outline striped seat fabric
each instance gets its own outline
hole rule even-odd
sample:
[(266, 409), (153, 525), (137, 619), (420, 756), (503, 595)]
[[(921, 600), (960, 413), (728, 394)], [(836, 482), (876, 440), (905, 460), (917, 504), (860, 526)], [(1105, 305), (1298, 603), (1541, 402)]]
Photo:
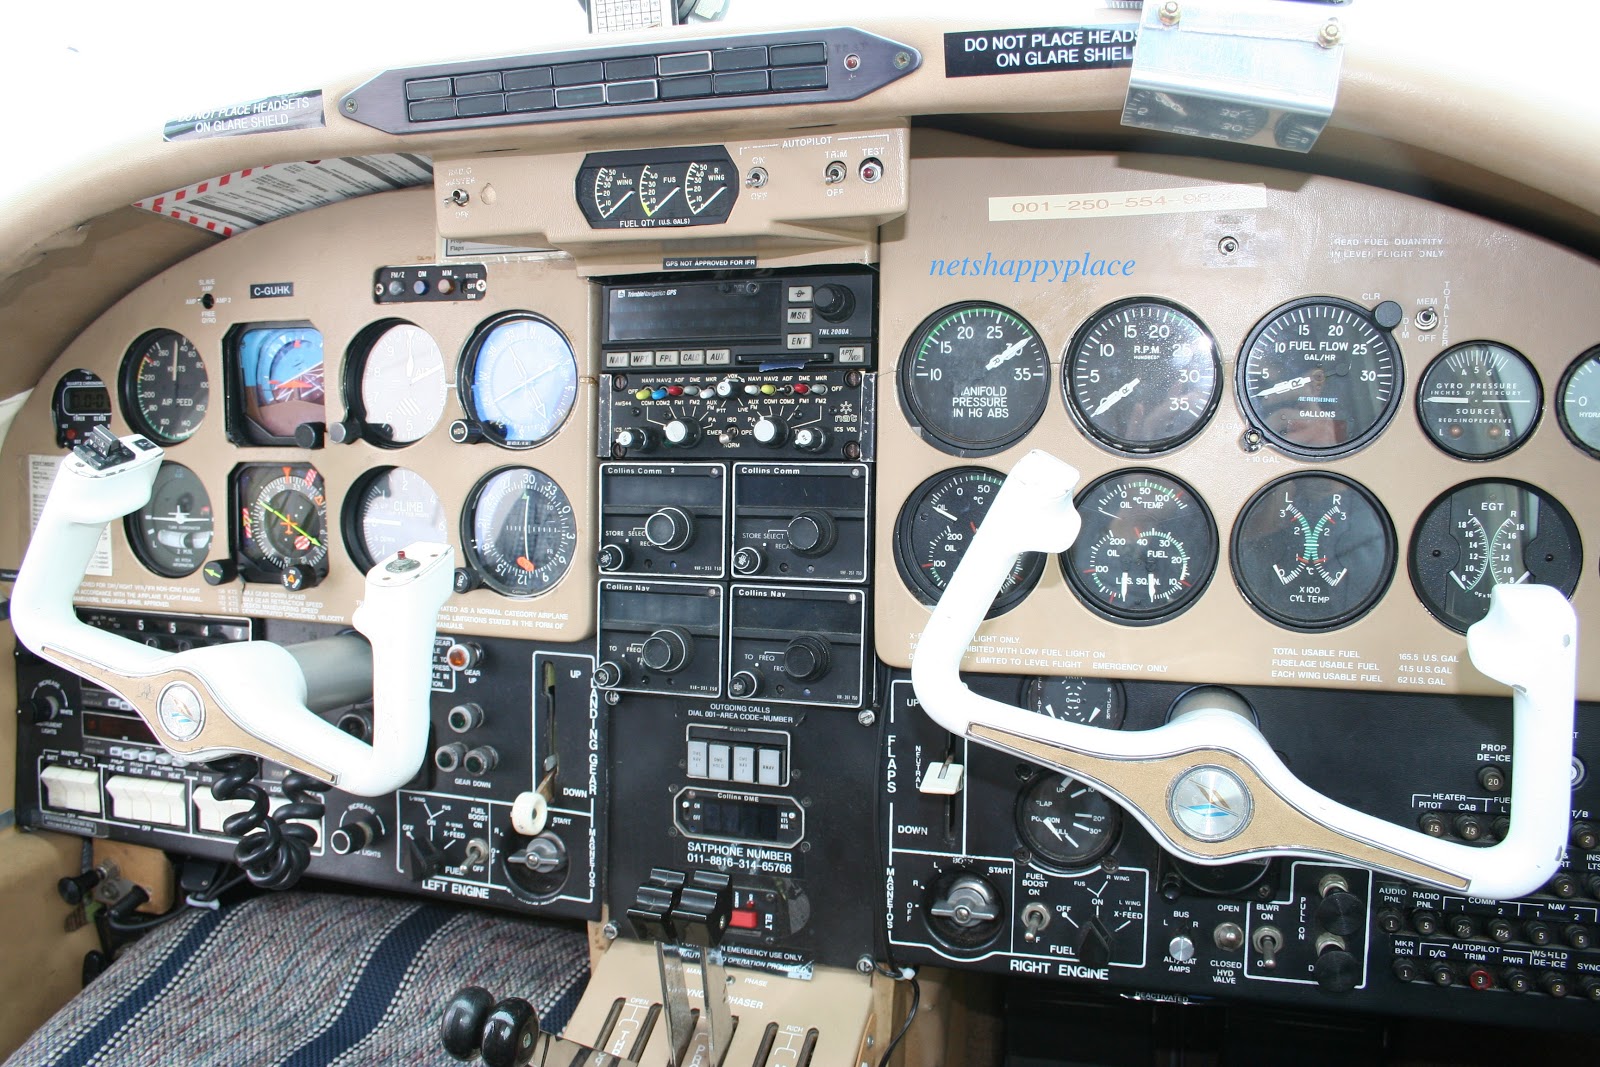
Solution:
[(256, 897), (217, 911), (194, 909), (147, 934), (28, 1040), (3, 1067), (281, 1067), (453, 1065), (438, 1043), (437, 1024), (444, 1001), (461, 986), (478, 984), (501, 996), (522, 996), (534, 1004), (547, 1028), (560, 1031), (576, 1006), (587, 977), (587, 942), (580, 929), (428, 903), (314, 893), (284, 893)]

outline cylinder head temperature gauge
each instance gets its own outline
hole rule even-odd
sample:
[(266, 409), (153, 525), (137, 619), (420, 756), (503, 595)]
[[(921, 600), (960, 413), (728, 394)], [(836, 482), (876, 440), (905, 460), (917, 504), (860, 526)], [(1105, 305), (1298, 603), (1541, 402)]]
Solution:
[[(923, 603), (931, 605), (938, 601), (1005, 479), (1002, 474), (982, 467), (963, 467), (942, 472), (922, 482), (907, 499), (896, 522), (895, 562), (908, 587)], [(1044, 557), (1041, 553), (1026, 553), (1015, 562), (989, 612), (990, 618), (1010, 610), (1032, 590), (1043, 571)]]
[(996, 304), (969, 302), (947, 306), (925, 319), (908, 342), (899, 362), (899, 383), (904, 410), (931, 446), (958, 457), (994, 454), (1016, 443), (1038, 422), (1049, 400), (1050, 357), (1035, 329), (1016, 312)]
[(1409, 554), (1412, 585), (1428, 610), (1453, 630), (1464, 632), (1488, 613), (1493, 587), (1502, 584), (1536, 583), (1550, 585), (1571, 597), (1582, 571), (1582, 549), (1578, 530), (1567, 510), (1552, 497), (1524, 483), (1506, 480), (1483, 480), (1459, 485), (1434, 501), (1423, 514), (1414, 533)]
[(1384, 509), (1370, 492), (1351, 480), (1332, 474), (1312, 473), (1287, 476), (1264, 487), (1247, 503), (1234, 529), (1231, 558), (1235, 580), (1248, 602), (1271, 621), (1288, 629), (1312, 632), (1344, 627), (1370, 611), (1389, 586), (1394, 570), (1397, 550), (1394, 530)]
[(1110, 474), (1090, 484), (1077, 498), (1076, 505), (1082, 525), (1078, 538), (1061, 558), (1063, 571), (1074, 591), (1093, 611), (1117, 622), (1133, 625), (1153, 624), (1181, 613), (1196, 601), (1213, 576), (1218, 558), (1217, 532), (1212, 515), (1198, 496), (1185, 482), (1152, 470), (1130, 470)]
[(1398, 405), (1404, 375), (1400, 357), (1389, 332), (1399, 322), (1401, 311), (1390, 301), (1371, 311), (1349, 301), (1322, 296), (1290, 302), (1276, 309), (1252, 329), (1238, 364), (1238, 393), (1248, 421), (1275, 447), (1291, 455), (1320, 458), (1350, 454), (1374, 440), (1391, 420)]
[(1475, 341), (1452, 347), (1427, 367), (1419, 385), (1417, 405), (1422, 427), (1433, 442), (1449, 454), (1466, 460), (1486, 460), (1505, 455), (1520, 446), (1534, 430), (1542, 408), (1542, 392), (1537, 374), (1526, 359), (1508, 347), (1493, 342)]

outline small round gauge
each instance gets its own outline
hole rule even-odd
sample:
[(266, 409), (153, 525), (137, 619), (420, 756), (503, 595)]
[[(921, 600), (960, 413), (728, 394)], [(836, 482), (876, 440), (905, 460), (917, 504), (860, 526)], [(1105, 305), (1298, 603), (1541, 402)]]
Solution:
[(1115, 303), (1095, 314), (1075, 335), (1061, 375), (1069, 409), (1075, 420), (1091, 437), (1115, 450), (1138, 453), (1166, 451), (1184, 443), (1200, 431), (1213, 413), (1219, 398), (1220, 361), (1215, 340), (1195, 317), (1175, 304), (1153, 299), (1135, 299)]
[(1067, 775), (1047, 772), (1036, 776), (1019, 796), (1015, 810), (1019, 839), (1041, 866), (1064, 871), (1081, 870), (1107, 853), (1114, 843), (1121, 813), (1114, 803), (1100, 793)]
[(1231, 839), (1245, 830), (1251, 820), (1253, 804), (1248, 788), (1238, 776), (1228, 769), (1216, 766), (1199, 766), (1186, 772), (1173, 784), (1168, 797), (1168, 814), (1179, 830), (1200, 841), (1217, 842)]
[(131, 549), (142, 564), (156, 574), (171, 578), (185, 577), (202, 567), (213, 539), (213, 519), (211, 501), (201, 481), (188, 467), (165, 460), (158, 469), (149, 502), (126, 518), (125, 529)]
[(1393, 576), (1397, 554), (1396, 536), (1384, 508), (1368, 490), (1347, 478), (1325, 473), (1302, 473), (1275, 480), (1254, 495), (1245, 506), (1234, 528), (1231, 559), (1235, 581), (1250, 605), (1273, 622), (1288, 629), (1312, 632), (1343, 627), (1365, 615), (1385, 593)]
[(1439, 447), (1451, 455), (1467, 460), (1486, 460), (1505, 455), (1520, 446), (1532, 432), (1539, 418), (1543, 398), (1538, 376), (1527, 360), (1514, 350), (1494, 342), (1474, 341), (1453, 347), (1434, 360), (1424, 372), (1418, 390), (1418, 413), (1424, 430)]
[(1582, 571), (1582, 547), (1578, 530), (1567, 510), (1552, 497), (1524, 483), (1506, 480), (1483, 480), (1460, 485), (1436, 499), (1423, 514), (1415, 530), (1409, 552), (1412, 585), (1428, 610), (1453, 630), (1464, 632), (1487, 614), (1495, 585), (1533, 583), (1550, 585), (1571, 597)]
[(1404, 376), (1399, 354), (1387, 329), (1380, 326), (1373, 312), (1346, 300), (1319, 297), (1296, 300), (1275, 310), (1252, 329), (1239, 362), (1237, 388), (1248, 419), (1274, 446), (1291, 455), (1329, 458), (1358, 450), (1382, 432), (1397, 408)]
[(1125, 712), (1125, 697), (1121, 686), (1118, 682), (1063, 676), (1029, 678), (1022, 687), (1022, 704), (1033, 712), (1066, 721), (1114, 730), (1122, 728)]
[(1236, 897), (1257, 886), (1267, 874), (1271, 866), (1271, 859), (1249, 860), (1220, 865), (1201, 864), (1169, 856), (1168, 858), (1185, 884), (1199, 892), (1215, 896)]
[(448, 521), (442, 502), (428, 482), (415, 472), (403, 467), (382, 467), (367, 473), (355, 485), (347, 497), (343, 519), (345, 541), (351, 557), (362, 572), (370, 571), (377, 561), (416, 542), (425, 541), (442, 544), (448, 542)]
[(1122, 120), (1124, 125), (1165, 130), (1215, 139), (1241, 141), (1250, 139), (1263, 128), (1268, 118), (1267, 109), (1229, 103), (1213, 98), (1149, 89), (1135, 89), (1128, 94)]
[(362, 330), (351, 347), (351, 359), (347, 362), (353, 410), (363, 424), (366, 438), (379, 446), (398, 447), (418, 441), (435, 427), (443, 414), (448, 391), (443, 354), (433, 337), (418, 326), (397, 320), (386, 320)]
[[(902, 577), (915, 595), (925, 604), (934, 605), (942, 594), (1004, 480), (1004, 475), (982, 467), (965, 467), (944, 471), (924, 481), (914, 490), (902, 508), (896, 524), (895, 559)], [(1031, 591), (1042, 573), (1045, 560), (1042, 553), (1028, 553), (1017, 558), (987, 616), (994, 617), (1011, 609)]]
[(1076, 541), (1061, 558), (1063, 571), (1074, 591), (1092, 610), (1114, 621), (1135, 625), (1154, 623), (1181, 613), (1194, 603), (1211, 579), (1218, 560), (1217, 530), (1207, 507), (1187, 484), (1160, 472), (1137, 469), (1112, 473), (1090, 484), (1075, 502), (1082, 525)]
[(737, 193), (737, 185), (730, 181), (729, 167), (719, 161), (696, 161), (690, 163), (686, 169), (683, 187), (687, 206), (692, 215), (699, 216), (715, 203), (719, 203), (724, 194)]
[(1559, 387), (1557, 410), (1559, 423), (1569, 439), (1578, 447), (1592, 456), (1600, 458), (1600, 345), (1582, 354), (1565, 372)]
[(613, 167), (599, 167), (595, 172), (589, 198), (602, 219), (613, 215), (631, 199), (637, 191), (635, 177), (632, 173)]
[(934, 447), (957, 456), (993, 454), (1014, 444), (1036, 424), (1048, 403), (1050, 359), (1038, 333), (1016, 312), (993, 303), (969, 302), (947, 306), (925, 319), (908, 342), (899, 363), (899, 382), (904, 409)]
[(248, 581), (283, 581), (291, 568), (296, 568), (293, 578), (298, 587), (326, 575), (328, 563), (325, 486), (317, 469), (306, 465), (264, 463), (246, 465), (235, 470), (233, 487), (237, 521), (236, 536), (239, 572)]
[(560, 428), (573, 406), (577, 389), (577, 361), (568, 339), (548, 320), (530, 312), (507, 312), (482, 323), (468, 343), (459, 380), (463, 405), (491, 441), (512, 448), (529, 448), (544, 442)]
[(513, 466), (495, 471), (478, 482), (468, 497), (463, 520), (463, 538), (469, 563), (488, 586), (506, 595), (521, 597), (535, 596), (553, 587), (565, 574), (573, 558), (577, 540), (576, 518), (569, 500), (557, 483), (539, 470)]
[(125, 355), (119, 377), (122, 400), (130, 425), (162, 445), (172, 445), (188, 439), (198, 429), (206, 414), (210, 388), (209, 378), (201, 356), (193, 343), (181, 334), (170, 330), (160, 329), (147, 332), (135, 340)]

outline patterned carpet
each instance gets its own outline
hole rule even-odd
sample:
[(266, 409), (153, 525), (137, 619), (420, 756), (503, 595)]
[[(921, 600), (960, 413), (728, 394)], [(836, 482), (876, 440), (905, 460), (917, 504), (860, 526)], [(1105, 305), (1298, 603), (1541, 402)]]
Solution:
[(147, 934), (8, 1059), (3, 1067), (267, 1067), (437, 1066), (454, 1063), (437, 1044), (437, 1023), (444, 1000), (461, 986), (477, 983), (499, 996), (524, 996), (534, 1004), (547, 1028), (560, 1031), (575, 1008), (587, 977), (587, 946), (578, 930), (492, 913), (416, 902), (288, 892), (263, 896), (215, 911), (195, 909)]

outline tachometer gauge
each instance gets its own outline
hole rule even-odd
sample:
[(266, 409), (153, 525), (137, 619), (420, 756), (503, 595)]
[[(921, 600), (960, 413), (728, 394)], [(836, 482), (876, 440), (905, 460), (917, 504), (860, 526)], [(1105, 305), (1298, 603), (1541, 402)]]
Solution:
[(421, 439), (435, 427), (443, 414), (449, 386), (442, 352), (433, 337), (420, 327), (397, 320), (385, 320), (363, 330), (352, 346), (347, 392), (353, 412), (362, 424), (365, 437), (376, 445), (391, 447), (407, 445)]
[(1430, 612), (1459, 633), (1488, 614), (1492, 589), (1499, 584), (1539, 583), (1554, 586), (1570, 598), (1581, 574), (1582, 550), (1579, 533), (1568, 511), (1555, 499), (1525, 483), (1506, 480), (1484, 480), (1461, 485), (1435, 500), (1422, 515), (1411, 541), (1410, 566), (1413, 587)]
[(1121, 685), (1117, 682), (1066, 676), (1032, 677), (1022, 685), (1022, 704), (1036, 713), (1071, 722), (1114, 730), (1122, 728), (1125, 712), (1125, 697)]
[(1307, 298), (1281, 306), (1254, 327), (1247, 340), (1238, 367), (1237, 390), (1247, 418), (1272, 445), (1291, 455), (1329, 458), (1357, 451), (1381, 433), (1397, 409), (1403, 376), (1399, 354), (1388, 331), (1367, 308), (1336, 298)]
[(1537, 373), (1524, 357), (1503, 345), (1478, 340), (1453, 347), (1432, 362), (1424, 372), (1418, 391), (1418, 413), (1424, 430), (1439, 448), (1460, 459), (1479, 460), (1497, 458), (1514, 450), (1528, 438), (1538, 420), (1542, 405), (1542, 393)]
[(1387, 514), (1374, 496), (1354, 481), (1326, 473), (1293, 474), (1267, 485), (1246, 504), (1234, 529), (1231, 558), (1234, 579), (1252, 607), (1281, 627), (1308, 632), (1334, 629), (1358, 620), (1376, 604), (1391, 582), (1397, 555), (1395, 535)]
[(577, 389), (577, 363), (572, 347), (560, 330), (542, 316), (528, 312), (507, 312), (482, 323), (467, 345), (460, 376), (461, 402), (488, 439), (509, 448), (529, 448), (544, 442), (560, 428), (573, 406)]
[(383, 467), (370, 472), (357, 482), (347, 497), (343, 519), (345, 540), (350, 555), (361, 571), (369, 571), (377, 561), (418, 541), (448, 543), (448, 521), (442, 502), (429, 483), (417, 473), (402, 467)]
[(1218, 558), (1217, 531), (1209, 510), (1188, 485), (1166, 474), (1144, 469), (1112, 473), (1090, 484), (1075, 501), (1082, 525), (1076, 541), (1061, 558), (1063, 570), (1072, 588), (1091, 609), (1111, 620), (1136, 626), (1157, 622), (1187, 610), (1205, 589), (1214, 572)]
[(328, 574), (325, 487), (318, 470), (308, 465), (262, 463), (239, 466), (233, 475), (232, 499), (235, 510), (236, 561), (240, 575), (247, 581), (280, 582), (292, 590), (307, 587)]
[(545, 474), (530, 468), (512, 467), (495, 471), (477, 483), (468, 498), (463, 519), (463, 541), (469, 563), (485, 584), (508, 596), (527, 597), (541, 594), (555, 585), (566, 572), (574, 556), (577, 539), (576, 521), (572, 506), (560, 486)]
[(1121, 813), (1116, 805), (1103, 795), (1073, 778), (1059, 773), (1042, 773), (1034, 778), (1018, 797), (1016, 819), (1019, 839), (1041, 866), (1068, 872), (1082, 869), (1108, 852), (1114, 843)]
[(126, 518), (125, 528), (131, 549), (142, 564), (156, 574), (171, 578), (185, 577), (202, 567), (213, 539), (213, 518), (211, 501), (198, 477), (187, 466), (164, 460), (158, 469), (149, 502)]
[[(900, 573), (913, 593), (925, 604), (933, 605), (941, 596), (1004, 480), (1004, 475), (982, 467), (965, 467), (942, 472), (922, 482), (905, 502), (896, 523), (895, 558)], [(1028, 552), (1017, 559), (987, 615), (993, 617), (1011, 609), (1033, 589), (1043, 571), (1044, 555)]]
[(162, 445), (172, 445), (188, 439), (199, 427), (206, 413), (209, 397), (209, 378), (200, 354), (192, 342), (177, 332), (162, 329), (149, 331), (135, 340), (124, 357), (120, 375), (120, 389), (125, 411), (131, 426)]
[(899, 383), (904, 409), (932, 446), (957, 456), (993, 454), (1015, 443), (1037, 423), (1048, 401), (1050, 364), (1047, 351), (1034, 328), (1016, 312), (995, 304), (972, 302), (947, 306), (927, 318), (911, 337), (899, 361)]
[(1574, 362), (1564, 374), (1558, 392), (1557, 414), (1560, 424), (1569, 439), (1578, 447), (1593, 456), (1600, 458), (1600, 345), (1587, 351)]
[(1185, 442), (1202, 429), (1218, 403), (1220, 362), (1215, 341), (1200, 322), (1179, 306), (1152, 298), (1118, 302), (1098, 312), (1078, 331), (1066, 356), (1062, 376), (1068, 407), (1075, 420), (1090, 436), (1115, 450), (1138, 453), (1167, 451)]

